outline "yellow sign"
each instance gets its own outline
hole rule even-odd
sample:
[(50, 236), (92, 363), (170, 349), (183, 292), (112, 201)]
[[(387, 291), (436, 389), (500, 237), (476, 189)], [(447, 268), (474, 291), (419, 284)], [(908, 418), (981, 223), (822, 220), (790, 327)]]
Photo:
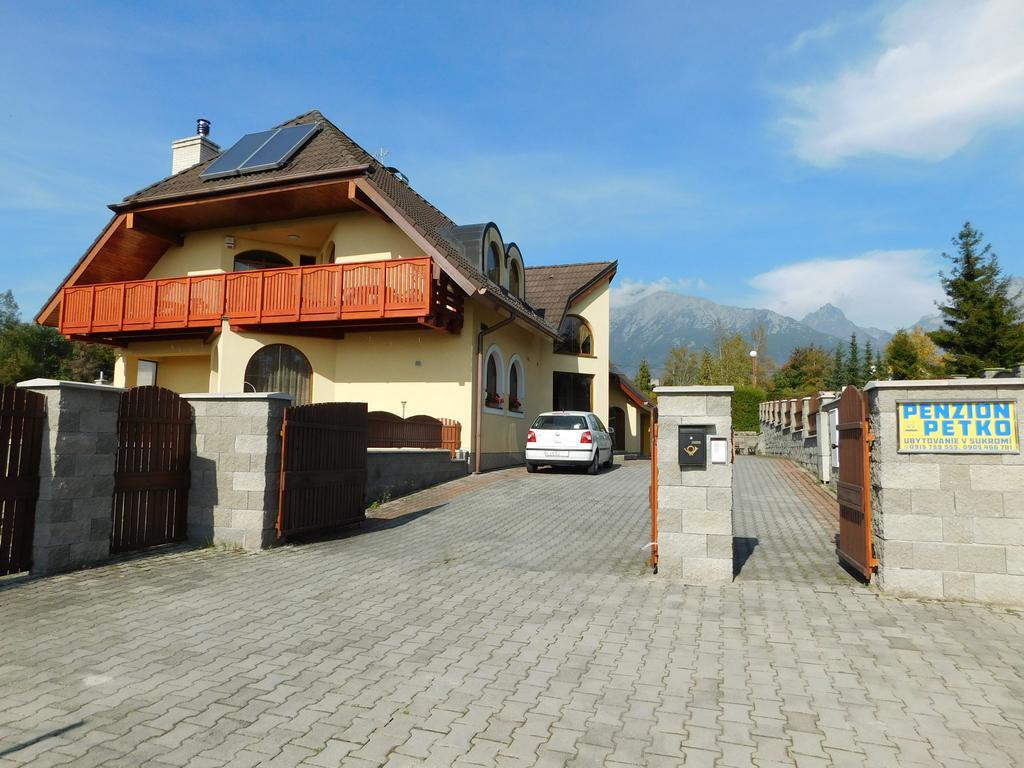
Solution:
[(988, 401), (984, 402), (905, 402), (897, 404), (898, 450), (903, 453), (963, 453), (986, 454), (1020, 453), (1015, 402)]

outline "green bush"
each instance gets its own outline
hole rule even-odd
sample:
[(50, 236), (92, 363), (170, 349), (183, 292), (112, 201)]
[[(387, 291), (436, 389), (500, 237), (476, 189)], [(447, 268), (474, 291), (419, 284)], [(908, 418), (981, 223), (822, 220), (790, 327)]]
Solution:
[(757, 387), (749, 386), (736, 386), (732, 402), (732, 412), (733, 430), (738, 431), (747, 431), (760, 432), (759, 405), (767, 399), (767, 394), (765, 390)]

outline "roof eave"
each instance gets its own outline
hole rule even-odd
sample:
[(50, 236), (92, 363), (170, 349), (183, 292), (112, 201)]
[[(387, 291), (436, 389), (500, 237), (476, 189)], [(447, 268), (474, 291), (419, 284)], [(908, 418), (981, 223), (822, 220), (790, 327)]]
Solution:
[(243, 191), (251, 191), (293, 184), (299, 182), (333, 178), (343, 178), (365, 176), (373, 167), (370, 163), (356, 165), (316, 172), (278, 176), (263, 181), (216, 188), (185, 193), (174, 193), (149, 197), (139, 200), (127, 200), (107, 205), (115, 214), (146, 207), (154, 204), (197, 199), (214, 198), (218, 196), (234, 194)]

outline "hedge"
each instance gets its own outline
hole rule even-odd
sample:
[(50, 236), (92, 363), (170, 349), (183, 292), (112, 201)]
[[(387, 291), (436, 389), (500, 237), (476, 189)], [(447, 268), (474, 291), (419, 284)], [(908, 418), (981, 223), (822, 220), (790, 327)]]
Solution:
[(759, 405), (767, 399), (767, 392), (763, 389), (751, 386), (736, 386), (732, 402), (732, 412), (733, 430), (738, 431), (760, 432)]

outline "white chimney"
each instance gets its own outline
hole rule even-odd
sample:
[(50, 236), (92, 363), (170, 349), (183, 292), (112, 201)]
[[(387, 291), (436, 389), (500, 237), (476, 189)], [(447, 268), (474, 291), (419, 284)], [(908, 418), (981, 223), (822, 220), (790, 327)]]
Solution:
[(220, 152), (220, 147), (209, 139), (210, 122), (204, 118), (198, 118), (196, 135), (174, 141), (172, 145), (172, 175), (213, 158)]

